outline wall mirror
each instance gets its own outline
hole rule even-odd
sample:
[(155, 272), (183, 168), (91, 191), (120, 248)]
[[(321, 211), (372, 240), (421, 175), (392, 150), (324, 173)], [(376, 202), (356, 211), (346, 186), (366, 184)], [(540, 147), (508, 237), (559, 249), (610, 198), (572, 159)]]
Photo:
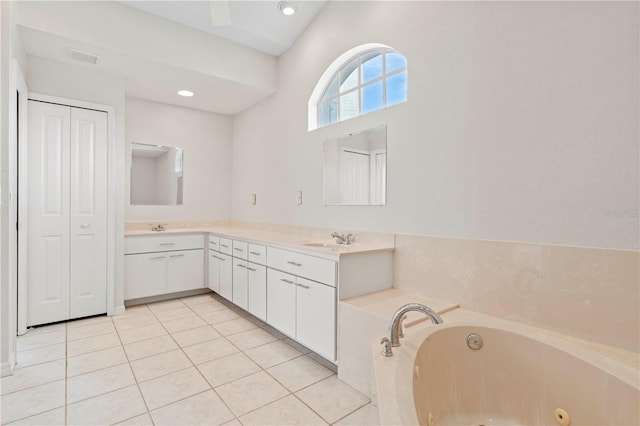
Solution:
[(130, 201), (132, 205), (183, 205), (183, 148), (137, 143), (132, 143)]
[(323, 195), (325, 205), (386, 205), (386, 179), (387, 131), (386, 124), (365, 131), (334, 139), (329, 139), (324, 142)]

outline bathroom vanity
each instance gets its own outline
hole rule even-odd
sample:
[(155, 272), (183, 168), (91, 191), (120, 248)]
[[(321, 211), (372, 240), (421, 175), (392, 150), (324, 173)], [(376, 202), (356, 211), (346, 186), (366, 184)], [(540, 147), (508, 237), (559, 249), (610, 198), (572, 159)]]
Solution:
[(337, 301), (390, 288), (392, 284), (392, 244), (361, 244), (341, 245), (328, 241), (310, 241), (284, 233), (260, 231), (238, 227), (219, 227), (203, 229), (186, 229), (158, 232), (132, 231), (125, 237), (125, 298), (130, 304), (147, 301), (149, 296), (180, 297), (184, 291), (208, 288), (224, 298), (330, 361), (337, 363)]

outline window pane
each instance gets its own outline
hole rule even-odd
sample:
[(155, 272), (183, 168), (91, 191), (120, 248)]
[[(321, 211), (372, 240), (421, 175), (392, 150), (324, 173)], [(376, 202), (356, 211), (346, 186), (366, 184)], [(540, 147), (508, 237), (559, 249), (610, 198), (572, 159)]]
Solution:
[(343, 67), (339, 74), (340, 82), (340, 94), (359, 85), (359, 76), (358, 59), (360, 58), (356, 58)]
[(359, 103), (359, 92), (360, 91), (356, 90), (345, 95), (340, 96), (340, 113), (339, 120), (341, 121), (359, 115), (360, 106)]
[(404, 71), (386, 78), (386, 90), (387, 106), (403, 102), (407, 100), (407, 71)]
[(363, 103), (362, 112), (365, 113), (378, 109), (382, 108), (384, 106), (383, 99), (383, 91), (382, 80), (375, 83), (364, 87), (363, 86), (362, 93)]
[(319, 127), (321, 127), (338, 121), (337, 117), (338, 115), (338, 103), (337, 99), (334, 99), (329, 102), (321, 104), (318, 110), (318, 123)]
[(382, 76), (382, 55), (378, 52), (373, 52), (362, 56), (362, 78), (363, 82), (365, 82)]
[(386, 73), (389, 73), (399, 68), (407, 66), (406, 58), (399, 54), (394, 52), (389, 52), (385, 55), (386, 57)]
[(322, 99), (321, 102), (323, 102), (328, 99), (334, 97), (338, 94), (338, 76), (336, 75), (328, 86)]

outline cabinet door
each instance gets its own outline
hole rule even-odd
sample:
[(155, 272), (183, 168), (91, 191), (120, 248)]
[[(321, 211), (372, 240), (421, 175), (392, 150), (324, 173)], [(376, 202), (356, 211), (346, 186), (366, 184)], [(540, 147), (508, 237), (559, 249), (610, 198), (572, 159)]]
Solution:
[(204, 284), (203, 250), (189, 250), (185, 251), (167, 252), (167, 278), (166, 292), (171, 293), (175, 292), (202, 288)]
[(267, 292), (267, 286), (266, 267), (252, 263), (247, 263), (248, 287), (248, 311), (261, 320), (266, 321), (267, 301), (266, 302)]
[(221, 261), (217, 252), (211, 250), (209, 251), (208, 264), (209, 269), (208, 274), (208, 287), (213, 291), (220, 294), (220, 265)]
[(232, 276), (233, 286), (232, 299), (235, 304), (243, 309), (247, 310), (248, 295), (247, 288), (247, 262), (244, 260), (233, 258), (233, 278)]
[(127, 300), (163, 294), (166, 292), (166, 257), (164, 253), (153, 253), (149, 254), (139, 254), (125, 255), (125, 264), (124, 299)]
[(296, 323), (296, 295), (295, 276), (271, 269), (268, 269), (267, 282), (267, 321), (270, 325), (291, 337), (295, 337)]
[(297, 277), (296, 301), (297, 306), (296, 321), (296, 339), (301, 343), (329, 360), (335, 360), (335, 288)]
[(219, 284), (220, 290), (219, 294), (223, 297), (232, 302), (232, 296), (233, 292), (232, 288), (232, 262), (233, 258), (231, 256), (224, 254), (221, 253), (217, 254), (220, 258), (220, 282)]

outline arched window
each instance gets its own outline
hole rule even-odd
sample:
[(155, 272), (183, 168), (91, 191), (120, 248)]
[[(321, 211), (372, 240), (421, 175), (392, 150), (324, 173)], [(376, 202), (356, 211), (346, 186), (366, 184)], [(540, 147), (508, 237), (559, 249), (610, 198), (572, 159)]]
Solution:
[(402, 102), (407, 101), (407, 61), (405, 57), (388, 46), (377, 44), (367, 44), (352, 49), (339, 57), (325, 72), (319, 81), (309, 101), (309, 130), (311, 130)]

